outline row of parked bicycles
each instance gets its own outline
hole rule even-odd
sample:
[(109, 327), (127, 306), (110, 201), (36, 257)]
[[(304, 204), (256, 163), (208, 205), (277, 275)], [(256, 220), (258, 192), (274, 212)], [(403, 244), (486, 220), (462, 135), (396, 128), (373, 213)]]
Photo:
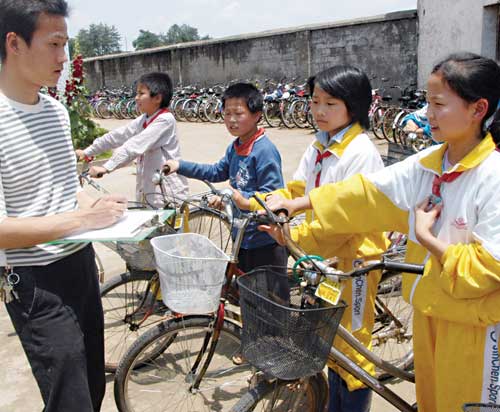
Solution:
[[(309, 112), (310, 103), (306, 91), (306, 84), (298, 84), (294, 81), (288, 82), (283, 79), (277, 83), (267, 78), (262, 85), (255, 81), (251, 81), (263, 92), (264, 100), (263, 121), (270, 127), (278, 127), (282, 125), (289, 128), (300, 127), (300, 128), (315, 127), (313, 119)], [(219, 123), (223, 121), (223, 116), (221, 96), (228, 85), (215, 85), (205, 88), (197, 86), (176, 87), (170, 106), (172, 112), (178, 121)], [(123, 119), (134, 118), (139, 115), (131, 88), (122, 88), (117, 90), (101, 89), (88, 98), (94, 116), (100, 118), (112, 118)]]
[[(382, 89), (374, 89), (372, 103), (369, 113), (372, 132), (376, 138), (383, 139), (414, 152), (422, 150), (433, 143), (429, 135), (404, 128), (406, 115), (425, 106), (426, 98), (424, 90), (417, 90), (412, 86), (403, 89), (397, 85)], [(311, 103), (306, 84), (298, 82), (294, 79), (287, 82), (285, 78), (277, 82), (267, 79), (262, 84), (253, 81), (262, 91), (264, 98), (264, 105), (262, 121), (268, 127), (307, 128), (317, 129), (310, 108)], [(219, 123), (223, 121), (223, 114), (221, 97), (227, 85), (218, 85), (206, 88), (195, 86), (177, 87), (169, 107), (178, 121)], [(139, 116), (131, 87), (114, 90), (104, 89), (95, 93), (89, 100), (95, 117), (125, 119)]]

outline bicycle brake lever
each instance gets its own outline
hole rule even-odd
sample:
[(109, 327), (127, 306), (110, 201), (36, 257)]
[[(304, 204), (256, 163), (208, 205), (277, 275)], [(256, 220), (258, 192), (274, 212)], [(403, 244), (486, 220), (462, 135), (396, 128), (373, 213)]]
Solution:
[(288, 215), (288, 211), (285, 209), (280, 209), (274, 212), (270, 209), (269, 208), (265, 202), (260, 198), (257, 195), (253, 194), (252, 196), (266, 212), (267, 216), (272, 224), (282, 224), (287, 223), (289, 222)]

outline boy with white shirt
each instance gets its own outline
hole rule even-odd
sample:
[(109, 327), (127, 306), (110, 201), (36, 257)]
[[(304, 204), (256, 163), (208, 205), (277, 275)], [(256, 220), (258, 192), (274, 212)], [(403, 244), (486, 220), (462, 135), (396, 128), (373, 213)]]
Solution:
[[(163, 208), (165, 204), (160, 188), (151, 182), (153, 175), (168, 159), (180, 160), (180, 151), (175, 118), (168, 108), (172, 95), (172, 82), (167, 73), (153, 72), (140, 77), (137, 84), (136, 103), (139, 109), (143, 114), (127, 125), (112, 131), (95, 140), (92, 145), (83, 150), (76, 150), (77, 156), (81, 159), (94, 156), (111, 149), (116, 149), (110, 159), (102, 166), (92, 166), (89, 173), (93, 177), (99, 177), (116, 169), (127, 165), (137, 159), (136, 200), (158, 208)], [(187, 197), (188, 193), (187, 179), (180, 175), (166, 176), (166, 182), (163, 189), (169, 200), (178, 205)]]

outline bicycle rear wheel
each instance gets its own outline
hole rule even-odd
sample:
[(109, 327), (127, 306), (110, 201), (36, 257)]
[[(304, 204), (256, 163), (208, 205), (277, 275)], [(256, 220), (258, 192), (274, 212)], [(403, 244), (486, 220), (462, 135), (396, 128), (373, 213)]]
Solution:
[[(104, 317), (105, 359), (105, 368), (106, 372), (114, 373), (122, 356), (126, 351), (137, 339), (142, 333), (154, 324), (162, 320), (167, 310), (162, 301), (157, 299), (157, 293), (159, 286), (159, 282), (155, 276), (155, 272), (125, 272), (110, 279), (101, 286), (100, 292), (102, 301)], [(148, 310), (152, 313), (147, 314)]]
[(270, 411), (281, 412), (316, 412), (325, 410), (328, 399), (328, 387), (326, 379), (321, 372), (320, 374), (310, 377), (305, 388), (295, 386), (295, 381), (288, 382), (279, 380), (272, 382), (266, 380), (261, 382), (242, 396), (240, 400), (231, 410), (231, 412), (245, 412), (249, 411), (258, 412)]
[(174, 318), (161, 323), (141, 336), (125, 355), (120, 363), (115, 376), (114, 391), (116, 404), (120, 412), (132, 412), (143, 411), (156, 412), (169, 410), (180, 412), (227, 410), (237, 402), (247, 386), (252, 373), (250, 364), (235, 365), (231, 359), (239, 352), (240, 342), (240, 327), (228, 321), (224, 321), (214, 355), (198, 389), (192, 391), (188, 390), (196, 377), (190, 371), (199, 353), (208, 330), (211, 330), (214, 318), (210, 316), (192, 316), (180, 318)]
[[(413, 357), (412, 340), (413, 336), (412, 327), (412, 323), (413, 311), (412, 306), (405, 301), (402, 296), (402, 275), (398, 273), (392, 273), (386, 272), (383, 276), (379, 284), (375, 305), (375, 323), (372, 335), (372, 351), (377, 355), (386, 361), (391, 363), (401, 369), (408, 371), (413, 369)], [(384, 381), (393, 379), (393, 377), (385, 372), (376, 368), (376, 377), (380, 380)]]

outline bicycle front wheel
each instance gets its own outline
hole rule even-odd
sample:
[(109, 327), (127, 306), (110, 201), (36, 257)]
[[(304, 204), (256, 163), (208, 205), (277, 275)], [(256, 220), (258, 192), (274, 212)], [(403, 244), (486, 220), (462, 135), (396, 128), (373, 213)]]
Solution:
[(203, 235), (207, 237), (218, 247), (225, 252), (230, 251), (232, 247), (231, 228), (231, 224), (224, 214), (218, 211), (207, 209), (196, 209), (189, 212), (187, 226), (189, 232)]
[(176, 318), (164, 321), (141, 336), (124, 356), (116, 372), (114, 384), (114, 393), (119, 412), (160, 411), (190, 412), (195, 411), (218, 411), (227, 410), (237, 402), (247, 388), (252, 372), (249, 364), (235, 365), (232, 357), (239, 353), (240, 345), (240, 327), (228, 321), (224, 321), (214, 355), (198, 389), (189, 390), (196, 377), (191, 372), (193, 365), (199, 354), (208, 331), (212, 329), (213, 316), (191, 316), (190, 317)]
[(294, 381), (289, 382), (280, 380), (272, 382), (266, 380), (261, 382), (242, 396), (240, 400), (231, 410), (231, 412), (262, 412), (266, 411), (281, 412), (314, 412), (323, 411), (326, 406), (328, 398), (328, 386), (324, 374), (320, 374), (310, 377), (304, 387)]

